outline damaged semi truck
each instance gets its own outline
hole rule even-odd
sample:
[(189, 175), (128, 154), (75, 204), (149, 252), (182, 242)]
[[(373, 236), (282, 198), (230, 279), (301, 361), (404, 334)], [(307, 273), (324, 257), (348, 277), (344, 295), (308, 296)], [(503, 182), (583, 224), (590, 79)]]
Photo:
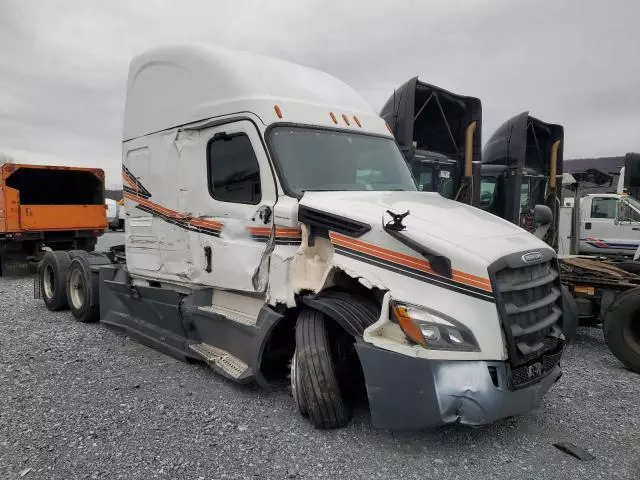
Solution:
[(334, 428), (347, 424), (359, 384), (366, 393), (374, 426), (396, 429), (422, 429), (452, 423), (479, 425), (533, 409), (561, 374), (559, 362), (563, 350), (562, 305), (555, 251), (516, 225), (461, 203), (418, 191), (395, 140), (383, 121), (352, 88), (325, 73), (279, 60), (210, 46), (156, 48), (137, 57), (131, 63), (125, 109), (122, 168), (127, 212), (125, 247), (103, 255), (50, 251), (42, 261), (41, 272), (56, 271), (55, 277), (41, 274), (38, 280), (46, 306), (54, 311), (68, 307), (79, 322), (101, 321), (179, 359), (202, 361), (223, 376), (238, 382), (254, 381), (266, 388), (289, 374), (296, 408), (318, 428)]

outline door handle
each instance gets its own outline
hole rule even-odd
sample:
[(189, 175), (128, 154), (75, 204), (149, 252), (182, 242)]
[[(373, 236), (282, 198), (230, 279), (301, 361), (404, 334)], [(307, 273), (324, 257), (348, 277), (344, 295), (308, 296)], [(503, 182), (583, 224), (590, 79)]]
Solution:
[(586, 222), (585, 224), (585, 228), (586, 230), (590, 230), (592, 225), (591, 222)]
[(212, 270), (212, 250), (210, 246), (205, 246), (204, 248), (205, 260), (206, 265), (205, 266), (205, 271), (209, 274)]

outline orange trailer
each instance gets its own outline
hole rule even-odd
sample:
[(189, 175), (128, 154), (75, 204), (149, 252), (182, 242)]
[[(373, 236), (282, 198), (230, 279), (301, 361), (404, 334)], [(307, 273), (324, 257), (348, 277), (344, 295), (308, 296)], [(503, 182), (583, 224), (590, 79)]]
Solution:
[(97, 237), (103, 234), (107, 226), (104, 195), (104, 173), (102, 169), (35, 165), (7, 163), (0, 166), (0, 275), (8, 262), (16, 258), (38, 257), (45, 246), (54, 250), (73, 249), (92, 251), (97, 241)]

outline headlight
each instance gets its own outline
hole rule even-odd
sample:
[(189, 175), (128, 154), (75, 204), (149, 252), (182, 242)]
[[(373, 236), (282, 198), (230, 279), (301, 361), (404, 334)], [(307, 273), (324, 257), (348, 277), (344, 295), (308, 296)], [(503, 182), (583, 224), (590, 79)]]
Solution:
[(470, 330), (459, 322), (421, 307), (404, 303), (392, 302), (391, 307), (391, 319), (399, 324), (406, 336), (415, 343), (429, 349), (464, 351), (479, 351), (479, 347), (474, 335)]

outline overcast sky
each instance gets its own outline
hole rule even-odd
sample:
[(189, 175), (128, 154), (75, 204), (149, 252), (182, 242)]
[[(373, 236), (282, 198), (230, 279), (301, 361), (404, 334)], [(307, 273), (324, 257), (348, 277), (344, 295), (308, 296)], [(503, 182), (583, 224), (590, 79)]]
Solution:
[(163, 44), (203, 41), (267, 54), (322, 69), (352, 84), (378, 111), (394, 88), (418, 73), (421, 80), (483, 100), (483, 140), (505, 119), (525, 110), (545, 121), (565, 125), (565, 158), (619, 155), (640, 149), (640, 2), (636, 0), (437, 1), (305, 0), (252, 1), (70, 0), (0, 0), (0, 151), (26, 162), (104, 167), (109, 186), (120, 185), (120, 147), (126, 76), (130, 58), (148, 47)]

